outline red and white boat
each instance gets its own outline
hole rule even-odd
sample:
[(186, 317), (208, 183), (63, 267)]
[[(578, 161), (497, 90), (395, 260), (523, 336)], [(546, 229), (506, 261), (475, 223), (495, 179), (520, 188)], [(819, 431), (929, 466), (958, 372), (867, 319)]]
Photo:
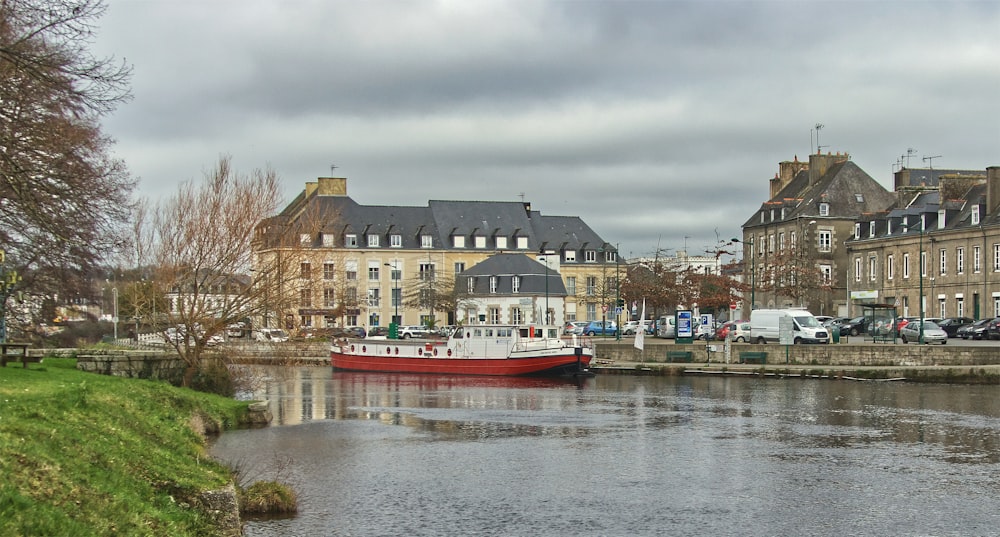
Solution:
[(589, 375), (588, 368), (593, 356), (593, 345), (577, 337), (566, 340), (559, 337), (561, 328), (556, 326), (473, 325), (457, 328), (447, 340), (383, 339), (350, 339), (334, 341), (331, 347), (331, 364), (335, 369), (353, 371), (508, 376), (534, 376)]

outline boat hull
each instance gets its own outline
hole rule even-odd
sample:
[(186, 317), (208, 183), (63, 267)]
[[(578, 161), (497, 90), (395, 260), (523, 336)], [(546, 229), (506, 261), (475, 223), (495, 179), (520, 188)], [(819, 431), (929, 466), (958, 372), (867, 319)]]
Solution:
[(483, 358), (449, 358), (378, 356), (353, 354), (335, 350), (331, 352), (331, 364), (334, 369), (348, 371), (444, 374), (494, 376), (557, 376), (577, 373), (588, 367), (591, 359), (590, 354), (584, 354), (578, 357), (571, 347), (568, 352), (557, 353), (541, 356), (512, 357), (499, 359)]

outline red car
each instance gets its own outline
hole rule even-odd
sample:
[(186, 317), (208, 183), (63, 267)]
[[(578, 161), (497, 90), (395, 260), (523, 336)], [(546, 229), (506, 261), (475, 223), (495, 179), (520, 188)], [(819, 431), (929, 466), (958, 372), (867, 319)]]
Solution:
[(714, 335), (714, 339), (722, 341), (726, 339), (730, 331), (735, 326), (738, 321), (729, 321), (722, 324), (716, 331)]

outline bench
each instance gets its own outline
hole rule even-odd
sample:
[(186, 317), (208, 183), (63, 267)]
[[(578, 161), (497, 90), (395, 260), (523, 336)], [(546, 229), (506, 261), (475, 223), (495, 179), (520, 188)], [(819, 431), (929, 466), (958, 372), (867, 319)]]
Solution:
[(667, 351), (667, 362), (687, 362), (689, 363), (693, 361), (693, 353), (690, 351)]
[(741, 351), (739, 357), (740, 355), (740, 363), (753, 364), (751, 363), (762, 364), (766, 364), (766, 360), (767, 352), (757, 351)]
[(42, 358), (35, 356), (30, 356), (28, 352), (28, 348), (31, 344), (23, 343), (0, 343), (0, 367), (6, 367), (7, 361), (20, 361), (25, 369), (29, 362), (39, 363)]
[(895, 343), (895, 334), (874, 334), (873, 337), (873, 343)]

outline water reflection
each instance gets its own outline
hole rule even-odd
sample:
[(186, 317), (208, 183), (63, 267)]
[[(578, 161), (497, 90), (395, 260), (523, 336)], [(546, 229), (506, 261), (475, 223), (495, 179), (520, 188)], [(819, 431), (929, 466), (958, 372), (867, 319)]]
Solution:
[(342, 373), (309, 367), (255, 370), (260, 388), (243, 396), (270, 400), (276, 426), (265, 429), (225, 433), (213, 450), (223, 459), (288, 453), (297, 463), (292, 483), (300, 493), (302, 512), (293, 520), (251, 524), (246, 535), (383, 535), (387, 534), (590, 535), (710, 534), (714, 535), (989, 534), (1000, 524), (993, 496), (1000, 485), (1000, 400), (995, 387), (720, 377), (655, 377), (599, 376), (579, 384), (548, 380)]

